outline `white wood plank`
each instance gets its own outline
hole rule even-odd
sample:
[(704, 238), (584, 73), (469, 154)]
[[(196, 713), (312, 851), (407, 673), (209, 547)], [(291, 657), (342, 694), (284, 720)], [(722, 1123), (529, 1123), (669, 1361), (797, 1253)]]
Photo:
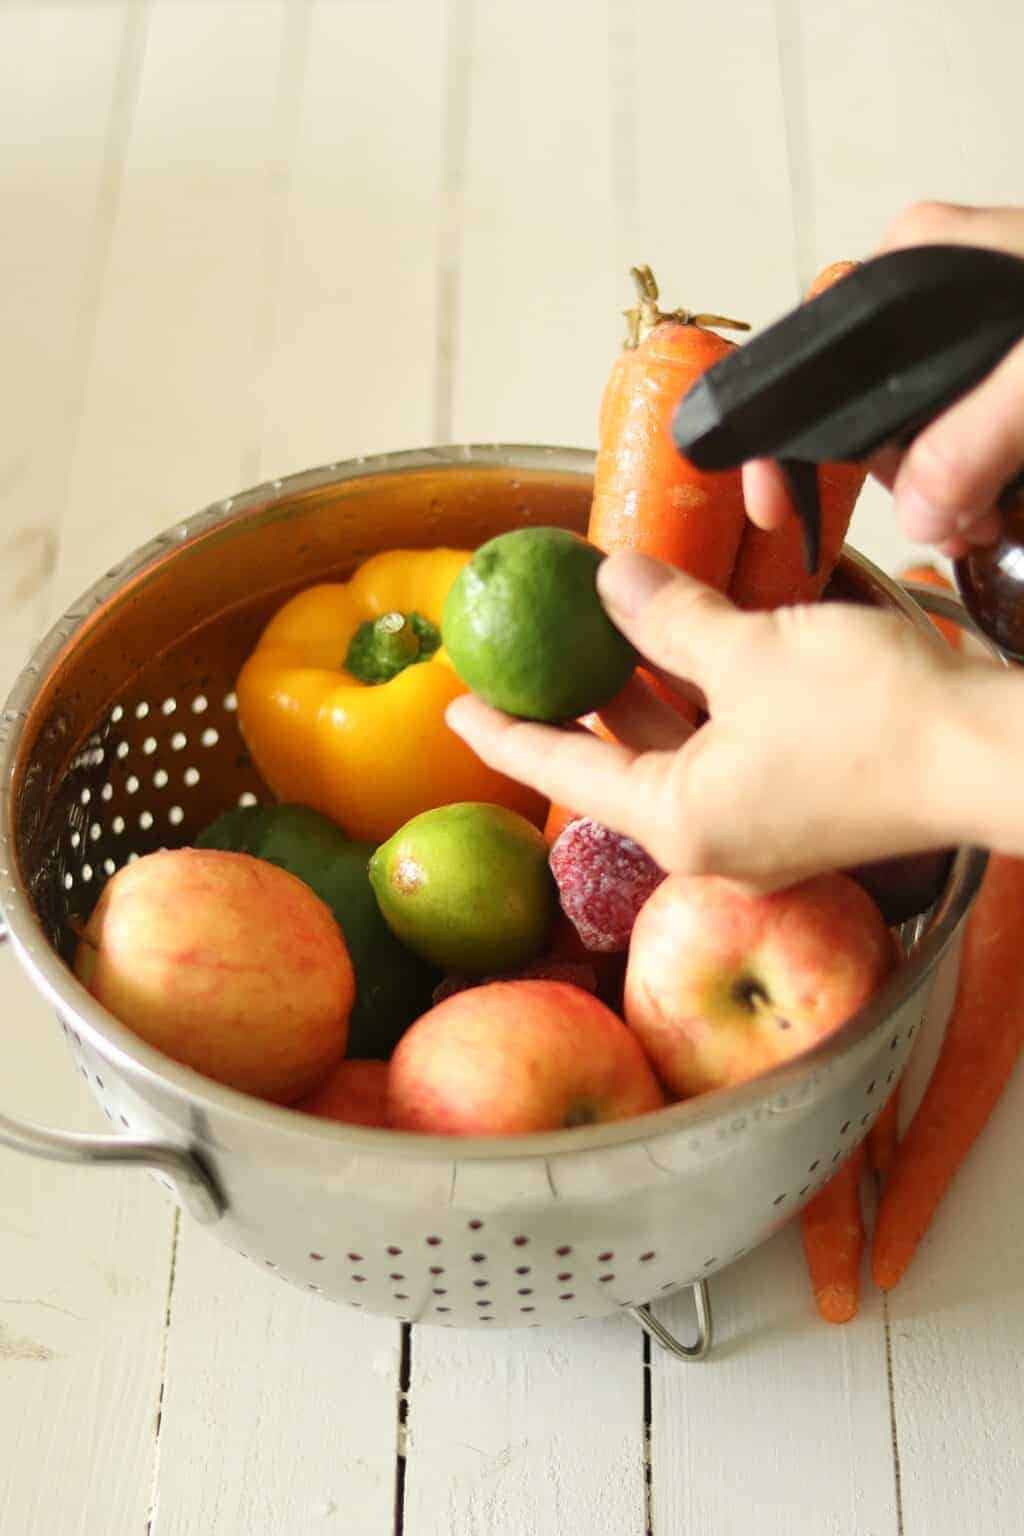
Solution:
[(491, 1334), (422, 1328), (413, 1334), (405, 1499), (405, 1530), (412, 1536), (522, 1536), (562, 1536), (566, 1531), (639, 1536), (646, 1531), (642, 1381), (642, 1338), (635, 1324), (624, 1318), (604, 1322), (580, 1323), (559, 1330), (541, 1329)]
[(446, 299), (444, 344), (452, 362), (452, 401), (440, 401), (439, 433), (455, 440), (595, 444), (598, 401), (623, 329), (621, 311), (629, 300), (627, 276), (617, 270), (611, 124), (612, 33), (604, 10), (583, 0), (553, 6), (542, 0), (521, 0), (516, 4), (456, 4), (449, 118), (446, 238), (441, 252)]
[[(966, 7), (954, 0), (933, 4), (912, 0), (897, 6), (874, 0), (856, 7), (787, 0), (781, 6), (789, 108), (798, 128), (797, 163), (804, 277), (830, 261), (871, 255), (888, 224), (907, 206), (924, 198), (978, 204), (1020, 203), (1022, 195), (1017, 64), (1024, 41), (1024, 12), (1010, 0), (983, 0)], [(850, 533), (854, 543), (886, 569), (894, 570), (925, 553), (899, 534), (888, 494), (871, 482), (862, 494)]]
[(278, 171), (278, 91), (287, 8), (283, 0), (224, 0), (198, 6), (159, 0), (149, 9), (146, 42), (102, 295), (83, 415), (72, 470), (66, 519), (70, 533), (57, 560), (56, 594), (65, 603), (144, 538), (221, 496), (236, 491), (259, 432), (260, 414), (254, 380), (267, 301), (268, 249), (280, 211), (273, 192)]
[(118, 178), (118, 160), (137, 58), (139, 29), (113, 8), (67, 2), (40, 8), (25, 4), (0, 9), (0, 196), (4, 210), (4, 231), (0, 246), (0, 332), (3, 361), (0, 392), (5, 431), (0, 456), (0, 570), (4, 584), (4, 693), (42, 628), (73, 444), (89, 362), (98, 288), (102, 280)]
[[(624, 287), (616, 266), (610, 93), (612, 30), (607, 13), (580, 0), (557, 6), (524, 0), (516, 5), (453, 3), (445, 125), (444, 214), (440, 247), (439, 373), (435, 430), (439, 439), (594, 443), (598, 397), (620, 337)], [(412, 1536), (446, 1533), (547, 1536), (571, 1529), (624, 1535), (644, 1532), (642, 1341), (633, 1325), (615, 1322), (562, 1329), (488, 1334), (428, 1329), (413, 1331), (404, 1528)]]
[[(868, 1289), (859, 1318), (844, 1327), (830, 1327), (815, 1315), (798, 1232), (793, 1226), (711, 1281), (717, 1340), (713, 1357), (697, 1366), (677, 1362), (653, 1349), (652, 1455), (655, 1532), (741, 1536), (755, 1528), (766, 1536), (818, 1536), (825, 1531), (861, 1536), (895, 1536), (897, 1520), (881, 1300)], [(689, 1299), (677, 1298), (656, 1308), (657, 1316), (685, 1340), (693, 1330), (693, 1310)]]
[[(815, 1317), (797, 1232), (792, 1229), (711, 1282), (720, 1338), (710, 1362), (690, 1367), (652, 1350), (652, 1494), (655, 1531), (731, 1535), (748, 1531), (797, 1533), (895, 1531), (895, 1503), (881, 1306), (872, 1298), (853, 1327), (831, 1330)], [(773, 5), (751, 3), (717, 10), (686, 4), (668, 16), (657, 6), (641, 6), (634, 101), (637, 124), (635, 224), (654, 260), (687, 281), (683, 303), (733, 313), (762, 326), (797, 298), (795, 209), (790, 196), (790, 156)], [(694, 1326), (689, 1298), (659, 1306), (657, 1314), (685, 1338)]]
[[(422, 440), (430, 425), (434, 251), (429, 238), (416, 246), (436, 169), (440, 99), (441, 14), (436, 7), (231, 5), (158, 6), (153, 17), (111, 264), (132, 280), (109, 289), (98, 336), (107, 372), (90, 397), (89, 442), (78, 464), (80, 505), (95, 505), (104, 451), (136, 408), (128, 395), (127, 364), (144, 350), (170, 360), (154, 382), (144, 417), (137, 411), (120, 494), (133, 499), (133, 536), (245, 480), (348, 452), (395, 445), (395, 433)], [(186, 1225), (178, 1254), (159, 1446), (156, 1535), (242, 1529), (255, 1535), (333, 1526), (368, 1532), (391, 1528), (396, 1466), (398, 1327), (343, 1311), (271, 1280)], [(394, 342), (364, 293), (392, 272), (403, 345)], [(112, 555), (125, 535), (112, 514), (99, 535)], [(361, 210), (368, 166), (379, 192)], [(152, 477), (150, 466), (167, 462), (168, 477)], [(187, 468), (176, 448), (192, 445)], [(406, 224), (394, 211), (409, 202)]]
[[(0, 246), (0, 306), (6, 451), (0, 471), (0, 688), (5, 689), (26, 659), (47, 613), (56, 533), (89, 358), (96, 297), (102, 274), (139, 38), (136, 22), (113, 7), (70, 4), (7, 7), (0, 11), (0, 183), (6, 230)], [(168, 1200), (142, 1175), (76, 1171), (0, 1151), (0, 1434), (5, 1450), (0, 1469), (0, 1528), (30, 1536), (144, 1529), (148, 1508), (171, 1223)], [(6, 949), (0, 954), (5, 1046), (3, 1109), (58, 1127), (92, 1130), (107, 1126), (74, 1069), (52, 1013)]]
[(266, 244), (276, 251), (255, 376), (259, 415), (258, 472), (275, 476), (349, 456), (422, 445), (434, 440), (434, 378), (436, 349), (441, 123), (444, 102), (446, 27), (444, 0), (375, 0), (374, 4), (350, 5), (321, 0), (310, 8), (301, 92), (296, 90), (293, 151), (276, 190), (277, 206)]
[(391, 1530), (395, 1495), (399, 1329), (388, 1320), (369, 1317), (289, 1287), (239, 1255), (225, 1252), (210, 1233), (191, 1225), (183, 1233), (171, 1306), (171, 1327), (159, 1446), (159, 1482), (153, 1536), (207, 1536), (212, 1530), (262, 1536), (339, 1530), (365, 1536)]
[[(856, 11), (801, 3), (793, 19), (806, 121), (808, 248), (815, 262), (870, 251), (886, 225), (904, 206), (923, 198), (980, 204), (1021, 202), (1018, 59), (1024, 36), (1024, 16), (1018, 6), (992, 0), (965, 7), (948, 0), (938, 6), (915, 3), (895, 7), (873, 0)], [(1024, 1225), (1014, 1168), (1020, 1163), (1024, 1085), (1018, 1077), (959, 1175), (907, 1276), (889, 1298), (894, 1396), (906, 1536), (953, 1529), (1008, 1530), (1016, 1526), (1024, 1482), (1019, 1436), (1013, 1432), (1020, 1400), (1022, 1331), (1019, 1278), (1024, 1262)], [(864, 495), (853, 524), (856, 543), (890, 567), (919, 552), (898, 535), (888, 497), (878, 489)], [(914, 1063), (919, 1088), (927, 1065)]]

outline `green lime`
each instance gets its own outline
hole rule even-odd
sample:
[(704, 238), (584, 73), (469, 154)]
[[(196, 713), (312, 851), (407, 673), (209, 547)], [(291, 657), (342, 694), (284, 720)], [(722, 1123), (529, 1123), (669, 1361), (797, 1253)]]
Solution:
[(556, 528), (525, 528), (495, 537), (477, 549), (454, 582), (443, 609), (442, 638), (449, 657), (463, 683), (487, 703), (519, 718), (564, 722), (605, 705), (625, 685), (638, 659), (632, 646), (613, 625), (599, 599), (594, 583), (602, 552), (570, 532)]
[(246, 853), (274, 864), (303, 880), (331, 909), (343, 933), (355, 973), (356, 995), (349, 1021), (348, 1057), (387, 1059), (406, 1027), (431, 1007), (433, 989), (440, 978), (439, 973), (398, 941), (384, 920), (369, 881), (368, 868), (374, 845), (349, 840), (331, 820), (304, 806), (285, 804), (236, 808), (221, 815), (196, 838), (196, 846)]
[(411, 819), (377, 850), (370, 862), (370, 880), (383, 916), (395, 935), (409, 948), (448, 972), (486, 975), (518, 965), (541, 952), (556, 912), (555, 886), (548, 867), (547, 848), (542, 835), (525, 817), (490, 803), (463, 802), (432, 809)]

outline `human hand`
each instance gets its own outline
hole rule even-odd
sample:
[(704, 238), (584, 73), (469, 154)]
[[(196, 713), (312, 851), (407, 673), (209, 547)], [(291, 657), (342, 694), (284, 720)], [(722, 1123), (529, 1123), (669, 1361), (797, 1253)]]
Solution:
[(634, 553), (612, 555), (599, 567), (598, 588), (612, 619), (652, 664), (708, 710), (709, 720), (695, 731), (637, 677), (602, 716), (622, 745), (610, 744), (579, 728), (566, 730), (510, 719), (466, 694), (449, 705), (448, 723), (490, 766), (638, 841), (668, 873), (715, 873), (771, 890), (818, 871), (941, 846), (954, 840), (955, 796), (948, 789), (949, 773), (956, 779), (956, 752), (949, 749), (951, 674), (977, 667), (893, 614), (832, 602), (741, 614), (724, 596), (667, 566)]
[[(942, 554), (954, 559), (965, 555), (972, 545), (992, 544), (998, 539), (1002, 523), (995, 505), (1002, 489), (1024, 467), (1024, 343), (1020, 343), (976, 386), (935, 419), (906, 450), (887, 445), (868, 461), (872, 474), (893, 492), (898, 520), (907, 538), (936, 545)], [(932, 243), (977, 245), (1024, 257), (1024, 208), (973, 208), (937, 203), (918, 203), (901, 214), (887, 231), (878, 252)], [(771, 531), (792, 514), (789, 494), (777, 464), (758, 459), (743, 467), (743, 491), (748, 514), (758, 527)]]

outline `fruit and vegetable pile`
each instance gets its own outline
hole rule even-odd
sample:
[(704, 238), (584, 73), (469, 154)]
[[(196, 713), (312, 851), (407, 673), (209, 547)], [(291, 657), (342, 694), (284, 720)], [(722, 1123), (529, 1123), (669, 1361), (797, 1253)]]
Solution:
[[(325, 582), (296, 595), (272, 617), (237, 679), (239, 729), (269, 792), (266, 804), (229, 807), (188, 846), (146, 855), (114, 874), (80, 932), (75, 971), (102, 1006), (166, 1055), (231, 1088), (323, 1118), (406, 1133), (481, 1136), (550, 1132), (657, 1111), (670, 1102), (751, 1079), (827, 1037), (868, 1002), (901, 959), (894, 926), (934, 902), (948, 873), (949, 854), (823, 874), (771, 895), (754, 895), (713, 876), (666, 876), (651, 851), (491, 770), (445, 725), (446, 705), (466, 690), (520, 718), (568, 723), (610, 735), (598, 712), (626, 686), (639, 660), (599, 603), (594, 578), (603, 553), (630, 547), (672, 562), (752, 608), (819, 600), (836, 562), (864, 474), (853, 465), (824, 466), (821, 477), (823, 559), (814, 579), (804, 572), (796, 521), (770, 535), (746, 524), (738, 472), (701, 473), (674, 451), (669, 424), (678, 401), (701, 372), (732, 348), (716, 331), (735, 322), (659, 310), (653, 276), (641, 268), (628, 342), (614, 365), (601, 406), (593, 505), (587, 540), (558, 528), (523, 527), (473, 549), (391, 550), (368, 559), (347, 582)], [(856, 1312), (865, 1237), (858, 1183), (867, 1159), (883, 1184), (874, 1244), (874, 1277), (887, 1288), (902, 1274), (954, 1170), (981, 1129), (1020, 1050), (1019, 970), (999, 958), (1024, 920), (1024, 874), (1017, 861), (995, 858), (969, 924), (957, 1003), (931, 1087), (902, 1141), (895, 1093), (868, 1139), (805, 1210), (801, 1224), (820, 1314), (842, 1322)], [(650, 684), (691, 720), (695, 707), (653, 676)], [(843, 278), (848, 263), (823, 272), (816, 288)]]

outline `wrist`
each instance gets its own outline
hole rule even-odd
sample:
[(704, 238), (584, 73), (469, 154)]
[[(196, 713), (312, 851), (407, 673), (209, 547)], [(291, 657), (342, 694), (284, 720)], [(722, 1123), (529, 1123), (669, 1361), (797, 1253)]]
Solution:
[(947, 675), (935, 730), (929, 733), (931, 766), (926, 785), (924, 813), (938, 841), (968, 843), (1016, 854), (1024, 854), (1024, 807), (1019, 790), (1021, 767), (1024, 762), (1024, 675), (986, 661), (968, 662)]

